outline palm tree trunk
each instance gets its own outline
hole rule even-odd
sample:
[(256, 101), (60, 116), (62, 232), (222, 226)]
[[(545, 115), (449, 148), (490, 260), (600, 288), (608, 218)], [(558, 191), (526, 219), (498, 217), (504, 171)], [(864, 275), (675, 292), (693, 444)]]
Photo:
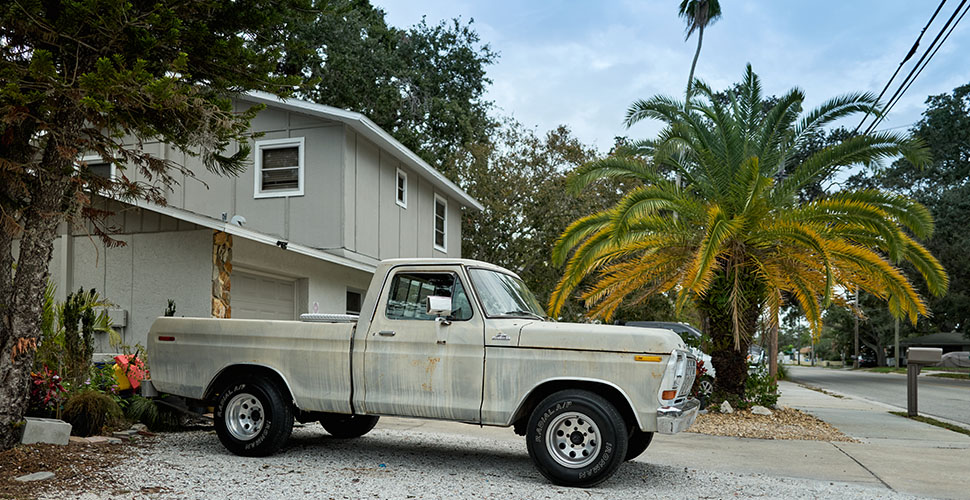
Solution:
[(685, 105), (690, 99), (696, 66), (701, 49), (703, 37), (704, 28), (703, 24), (699, 26), (698, 35), (698, 41), (696, 50), (693, 59), (688, 79)]

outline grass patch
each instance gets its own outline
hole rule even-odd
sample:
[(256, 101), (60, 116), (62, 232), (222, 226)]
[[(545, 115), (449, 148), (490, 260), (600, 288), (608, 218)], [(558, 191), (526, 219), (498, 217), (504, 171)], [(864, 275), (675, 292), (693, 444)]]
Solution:
[(945, 372), (943, 373), (936, 373), (930, 374), (927, 376), (935, 377), (955, 379), (966, 380), (970, 380), (970, 374), (964, 373)]
[(942, 372), (963, 373), (967, 373), (967, 368), (945, 367), (930, 366), (921, 368), (924, 371), (937, 371)]
[(914, 417), (909, 417), (907, 412), (891, 411), (890, 413), (895, 415), (925, 423), (950, 430), (959, 433), (970, 436), (970, 430), (965, 428), (944, 422), (928, 417), (918, 415)]
[(876, 373), (899, 373), (903, 374), (907, 373), (907, 368), (899, 367), (876, 367), (872, 368), (868, 368), (863, 370)]

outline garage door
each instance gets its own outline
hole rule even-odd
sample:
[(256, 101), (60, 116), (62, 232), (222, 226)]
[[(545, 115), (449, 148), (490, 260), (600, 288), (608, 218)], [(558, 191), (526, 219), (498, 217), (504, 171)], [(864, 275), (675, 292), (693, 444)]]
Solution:
[(232, 271), (230, 301), (232, 318), (243, 319), (265, 319), (292, 320), (296, 319), (295, 294), (295, 281), (286, 279), (245, 272), (236, 269)]

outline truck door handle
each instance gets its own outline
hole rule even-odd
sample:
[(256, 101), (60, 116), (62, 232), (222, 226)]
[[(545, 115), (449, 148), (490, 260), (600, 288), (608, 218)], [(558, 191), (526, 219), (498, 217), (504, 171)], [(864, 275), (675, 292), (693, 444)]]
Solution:
[(396, 335), (396, 332), (395, 331), (387, 330), (381, 330), (383, 331), (379, 331), (379, 335), (384, 336), (392, 336)]

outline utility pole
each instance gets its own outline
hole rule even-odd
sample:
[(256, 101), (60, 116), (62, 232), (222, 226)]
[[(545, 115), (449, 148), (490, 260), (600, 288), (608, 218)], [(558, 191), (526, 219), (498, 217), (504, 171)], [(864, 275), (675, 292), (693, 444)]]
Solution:
[(859, 310), (859, 289), (857, 285), (855, 292), (855, 300), (856, 306), (854, 328), (854, 347), (853, 368), (859, 368), (860, 363), (859, 362), (859, 316), (858, 318)]
[(898, 368), (900, 366), (899, 343), (899, 318), (895, 318), (894, 325), (894, 367)]

